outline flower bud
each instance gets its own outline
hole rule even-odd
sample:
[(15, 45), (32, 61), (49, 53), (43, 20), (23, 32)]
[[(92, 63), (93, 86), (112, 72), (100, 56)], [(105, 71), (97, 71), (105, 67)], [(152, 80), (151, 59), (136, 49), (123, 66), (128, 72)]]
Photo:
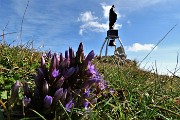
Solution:
[(66, 50), (65, 53), (65, 58), (68, 59), (69, 59), (68, 50)]
[(59, 100), (60, 100), (63, 94), (63, 88), (60, 88), (55, 92), (54, 97), (54, 103), (55, 103)]
[(47, 95), (49, 90), (49, 86), (46, 80), (44, 80), (43, 85), (43, 89), (42, 90), (45, 96), (46, 95)]
[(64, 82), (64, 77), (61, 77), (56, 83), (55, 85), (58, 90), (63, 84)]
[(44, 69), (45, 69), (46, 66), (44, 57), (42, 55), (41, 58), (41, 68)]
[(76, 61), (77, 63), (81, 63), (84, 59), (83, 45), (82, 42), (79, 44), (78, 51), (76, 53)]
[(38, 68), (37, 71), (38, 71), (38, 75), (40, 78), (44, 78), (44, 74), (42, 68)]
[(74, 65), (75, 61), (74, 52), (72, 48), (69, 48), (69, 52), (70, 64), (73, 65)]
[(51, 72), (55, 69), (56, 69), (57, 64), (56, 66), (57, 62), (57, 57), (55, 52), (51, 60), (50, 68), (50, 72)]
[(22, 85), (23, 83), (23, 87), (24, 95), (28, 97), (28, 99), (31, 95), (27, 82), (23, 82)]
[(64, 102), (66, 98), (67, 94), (67, 89), (65, 89), (63, 93), (61, 98), (61, 102)]
[(86, 62), (90, 61), (94, 58), (94, 54), (95, 56), (93, 49), (87, 56), (85, 59)]
[(39, 76), (33, 75), (34, 79), (37, 89), (41, 89), (42, 87), (42, 82)]
[(72, 76), (75, 71), (75, 69), (76, 68), (72, 67), (70, 68), (65, 72), (64, 77), (65, 79), (71, 76), (71, 74)]
[(52, 57), (52, 52), (50, 50), (47, 55), (47, 57), (51, 59)]
[(50, 108), (51, 104), (52, 104), (53, 98), (50, 96), (46, 95), (44, 99), (44, 107), (46, 108)]
[(59, 63), (61, 63), (63, 60), (64, 59), (62, 53), (60, 53), (60, 59)]
[(18, 96), (19, 89), (20, 85), (20, 82), (17, 80), (15, 84), (13, 85), (12, 90), (11, 97), (8, 102), (9, 104), (10, 105), (15, 102), (15, 101)]
[(65, 107), (68, 112), (71, 112), (71, 110), (70, 110), (74, 105), (73, 101), (71, 99), (66, 105)]

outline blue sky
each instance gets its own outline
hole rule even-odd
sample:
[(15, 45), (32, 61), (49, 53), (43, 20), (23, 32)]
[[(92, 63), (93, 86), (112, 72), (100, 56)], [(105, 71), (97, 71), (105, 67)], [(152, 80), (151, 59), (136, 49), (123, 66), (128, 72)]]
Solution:
[[(84, 42), (85, 54), (93, 50), (98, 54), (106, 36), (106, 32), (108, 28), (108, 16), (110, 7), (114, 4), (116, 13), (118, 14), (118, 19), (115, 24), (115, 26), (119, 31), (119, 35), (124, 45), (127, 56), (127, 58), (136, 60), (140, 62), (166, 33), (176, 24), (180, 22), (180, 0), (66, 0), (62, 1), (58, 0), (30, 0), (29, 5), (24, 20), (22, 31), (22, 41), (24, 45), (29, 41), (33, 41), (34, 48), (41, 50), (51, 50), (55, 52), (63, 52), (71, 46), (76, 51), (80, 42)], [(178, 54), (180, 51), (180, 25), (177, 25), (175, 29), (163, 40), (141, 65), (141, 69), (145, 66), (145, 68), (151, 70), (156, 69), (155, 62), (156, 61), (158, 73), (168, 73), (167, 69), (173, 72), (175, 68)], [(17, 32), (16, 34), (10, 34), (5, 36), (5, 39), (8, 44), (16, 45), (20, 44), (21, 39), (20, 38), (21, 21), (27, 4), (27, 0), (0, 0), (0, 34), (2, 34), (3, 30), (7, 23), (8, 23), (7, 27), (4, 32), (6, 33)], [(112, 54), (112, 48), (109, 48), (108, 54)], [(179, 64), (177, 68), (180, 68)]]

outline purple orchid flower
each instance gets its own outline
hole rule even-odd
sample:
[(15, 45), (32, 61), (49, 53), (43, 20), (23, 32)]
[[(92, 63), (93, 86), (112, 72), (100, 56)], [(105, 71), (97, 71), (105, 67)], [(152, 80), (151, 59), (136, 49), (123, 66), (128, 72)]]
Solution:
[(92, 66), (90, 62), (89, 61), (86, 72), (87, 76), (89, 76), (89, 77), (93, 75), (96, 75), (97, 74), (97, 70), (95, 68), (93, 64)]

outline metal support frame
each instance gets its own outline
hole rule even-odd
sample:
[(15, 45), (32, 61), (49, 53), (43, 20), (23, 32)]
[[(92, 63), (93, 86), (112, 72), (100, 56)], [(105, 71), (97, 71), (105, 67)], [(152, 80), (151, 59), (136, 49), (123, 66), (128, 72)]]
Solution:
[[(100, 50), (100, 56), (101, 58), (103, 48), (104, 48), (105, 43), (106, 45), (105, 56), (107, 56), (108, 50), (108, 46), (110, 39), (114, 39), (115, 41), (117, 38), (122, 48), (123, 53), (125, 56), (125, 52), (121, 39), (120, 40), (119, 36), (107, 36), (105, 39), (103, 44)], [(115, 44), (114, 48), (115, 47), (114, 53), (115, 55), (116, 46)]]

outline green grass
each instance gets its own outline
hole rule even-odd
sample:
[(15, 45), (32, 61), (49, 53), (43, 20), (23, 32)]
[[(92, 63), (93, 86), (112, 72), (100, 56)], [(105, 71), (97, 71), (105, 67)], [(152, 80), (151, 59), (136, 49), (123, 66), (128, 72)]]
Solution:
[[(100, 97), (97, 104), (91, 110), (87, 111), (79, 109), (75, 109), (67, 115), (69, 119), (77, 118), (84, 120), (84, 119), (99, 120), (137, 120), (146, 120), (150, 119), (154, 120), (158, 119), (167, 120), (176, 120), (180, 119), (180, 92), (180, 78), (176, 76), (172, 76), (158, 75), (156, 71), (149, 71), (141, 70), (138, 66), (136, 61), (129, 61), (122, 63), (118, 58), (110, 57), (104, 57), (100, 59), (94, 58), (93, 62), (101, 75), (103, 75), (105, 80), (109, 82), (109, 87), (116, 91), (113, 93), (106, 93), (106, 96)], [(5, 45), (0, 45), (0, 90), (1, 94), (0, 98), (5, 104), (10, 93), (9, 93), (11, 86), (16, 80), (25, 81), (32, 83), (33, 78), (32, 77), (33, 74), (36, 73), (36, 69), (39, 65), (41, 53), (36, 51), (28, 46), (22, 46), (24, 47), (17, 46), (13, 47), (9, 47)], [(3, 108), (2, 104), (0, 108)]]

